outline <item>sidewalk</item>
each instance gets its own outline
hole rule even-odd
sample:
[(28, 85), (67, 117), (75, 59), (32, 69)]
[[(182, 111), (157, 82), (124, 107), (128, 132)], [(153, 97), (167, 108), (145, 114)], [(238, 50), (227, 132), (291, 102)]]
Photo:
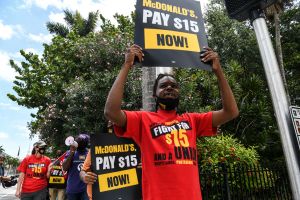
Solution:
[(16, 185), (8, 188), (3, 188), (1, 184), (0, 187), (0, 200), (17, 200), (19, 199), (15, 197)]

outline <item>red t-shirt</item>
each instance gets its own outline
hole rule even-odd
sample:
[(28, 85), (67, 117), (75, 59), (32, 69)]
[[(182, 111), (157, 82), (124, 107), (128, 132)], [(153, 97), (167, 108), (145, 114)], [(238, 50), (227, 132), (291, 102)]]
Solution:
[(29, 193), (38, 191), (47, 187), (48, 182), (47, 179), (47, 171), (48, 167), (51, 162), (50, 158), (46, 156), (41, 156), (43, 157), (38, 158), (34, 155), (30, 155), (23, 159), (17, 170), (24, 173), (25, 175), (24, 180), (22, 186), (22, 193)]
[(142, 164), (142, 178), (143, 200), (167, 200), (171, 199), (190, 200), (202, 200), (199, 180), (196, 141), (197, 136), (211, 136), (216, 134), (216, 128), (212, 128), (212, 113), (187, 113), (179, 115), (174, 111), (169, 111), (159, 110), (156, 112), (134, 111), (125, 111), (127, 118), (127, 125), (126, 130), (115, 126), (115, 130), (116, 134), (125, 137), (132, 137), (141, 148)]

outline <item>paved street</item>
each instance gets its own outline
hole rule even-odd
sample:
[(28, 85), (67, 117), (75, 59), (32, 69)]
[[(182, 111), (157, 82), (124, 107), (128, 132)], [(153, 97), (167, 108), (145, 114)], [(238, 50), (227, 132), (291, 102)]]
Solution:
[(1, 184), (0, 187), (0, 200), (15, 200), (19, 199), (14, 196), (16, 190), (16, 186), (11, 187), (7, 188), (3, 188)]

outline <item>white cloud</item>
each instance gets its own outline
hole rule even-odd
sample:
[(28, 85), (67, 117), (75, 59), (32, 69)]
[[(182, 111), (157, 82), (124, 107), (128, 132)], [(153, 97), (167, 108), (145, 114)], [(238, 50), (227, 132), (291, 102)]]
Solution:
[(15, 35), (21, 34), (23, 31), (22, 26), (20, 25), (5, 25), (2, 21), (1, 19), (0, 22), (0, 39), (4, 40), (8, 40), (12, 38)]
[(56, 22), (66, 25), (66, 23), (64, 19), (64, 15), (65, 16), (63, 12), (57, 13), (55, 13), (51, 12), (49, 16), (49, 21), (54, 22)]
[(5, 25), (2, 21), (1, 19), (0, 21), (0, 39), (4, 40), (8, 40), (12, 38), (13, 36), (23, 32), (22, 29), (21, 25)]
[(50, 34), (43, 34), (41, 33), (37, 35), (33, 34), (30, 33), (29, 36), (30, 39), (36, 42), (43, 43), (50, 43), (53, 36)]
[(0, 133), (0, 139), (7, 139), (9, 136), (7, 133), (1, 132)]
[[(77, 10), (81, 13), (84, 18), (87, 18), (89, 12), (94, 12), (98, 10), (104, 17), (108, 19), (113, 20), (113, 15), (116, 13), (125, 15), (129, 15), (133, 10), (134, 12), (134, 7), (136, 0), (100, 0), (96, 1), (90, 0), (23, 0), (24, 4), (22, 7), (26, 7), (27, 8), (32, 6), (36, 6), (43, 9), (47, 10), (50, 6), (62, 11), (67, 9), (73, 12)], [(55, 18), (60, 20), (52, 20), (58, 22), (62, 22), (64, 17), (63, 13), (53, 14), (55, 13), (50, 13), (49, 20)]]
[(13, 36), (14, 32), (12, 27), (7, 25), (4, 25), (0, 19), (0, 39), (7, 40), (11, 38)]
[(24, 4), (20, 7), (25, 8), (32, 7), (34, 5), (38, 7), (42, 8), (46, 10), (48, 7), (49, 6), (53, 6), (57, 8), (61, 7), (62, 1), (60, 0), (23, 0)]
[(14, 80), (17, 73), (10, 65), (9, 61), (11, 58), (8, 53), (0, 51), (0, 79), (7, 80), (5, 81), (10, 81), (10, 82)]
[(0, 101), (0, 109), (4, 109), (18, 111), (20, 110), (20, 107), (12, 105), (13, 104), (5, 103), (1, 103)]

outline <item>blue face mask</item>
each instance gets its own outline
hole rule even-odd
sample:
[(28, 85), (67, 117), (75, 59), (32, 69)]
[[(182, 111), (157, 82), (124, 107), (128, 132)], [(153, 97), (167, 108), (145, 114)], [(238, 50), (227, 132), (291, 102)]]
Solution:
[(179, 103), (179, 98), (162, 98), (158, 97), (157, 96), (156, 101), (157, 106), (163, 110), (167, 110), (168, 111), (173, 110), (178, 107)]

